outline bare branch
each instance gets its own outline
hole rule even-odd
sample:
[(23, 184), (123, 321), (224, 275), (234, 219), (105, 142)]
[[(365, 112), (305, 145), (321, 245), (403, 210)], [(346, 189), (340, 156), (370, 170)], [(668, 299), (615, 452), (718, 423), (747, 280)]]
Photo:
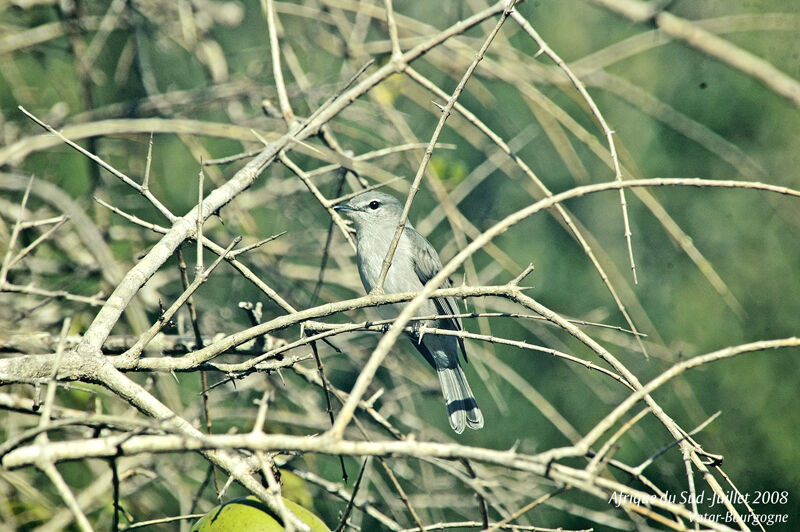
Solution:
[(442, 110), (442, 114), (429, 142), (410, 188), (397, 229), (384, 259), (379, 277), (373, 290), (377, 293), (382, 293), (385, 280), (392, 262), (392, 259), (404, 230), (411, 206), (432, 155), (435, 146), (447, 120), (458, 98), (505, 21), (513, 9), (516, 0), (509, 0), (492, 32), (488, 35), (481, 48), (477, 53), (474, 60), (467, 69), (458, 85)]

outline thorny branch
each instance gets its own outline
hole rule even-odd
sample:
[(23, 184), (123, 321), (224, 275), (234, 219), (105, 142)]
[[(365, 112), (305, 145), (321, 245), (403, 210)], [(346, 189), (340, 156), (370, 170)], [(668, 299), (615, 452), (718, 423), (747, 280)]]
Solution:
[[(695, 437), (716, 415), (688, 433), (653, 394), (691, 369), (752, 352), (800, 347), (798, 337), (744, 343), (674, 362), (646, 381), (622, 360), (620, 345), (658, 341), (640, 333), (618, 294), (618, 286), (595, 255), (589, 235), (564, 202), (606, 191), (619, 192), (632, 275), (637, 280), (625, 190), (677, 187), (743, 189), (798, 199), (800, 191), (757, 181), (674, 178), (635, 179), (600, 106), (590, 97), (581, 76), (610, 83), (607, 73), (590, 68), (632, 52), (610, 50), (596, 63), (566, 64), (510, 0), (501, 0), (441, 30), (396, 10), (391, 0), (378, 6), (362, 2), (324, 0), (317, 6), (261, 0), (279, 114), (252, 128), (178, 118), (129, 118), (55, 127), (20, 90), (20, 110), (49, 134), (23, 138), (0, 149), (0, 163), (18, 165), (30, 154), (64, 143), (116, 178), (116, 186), (95, 191), (96, 202), (136, 227), (130, 242), (143, 253), (115, 278), (107, 261), (99, 266), (108, 289), (90, 294), (40, 283), (50, 245), (80, 264), (75, 247), (59, 237), (96, 222), (58, 209), (58, 200), (43, 211), (31, 180), (17, 193), (16, 215), (0, 212), (11, 228), (0, 271), (0, 292), (15, 302), (41, 301), (25, 314), (53, 304), (66, 316), (80, 306), (81, 330), (71, 332), (68, 318), (57, 337), (43, 331), (0, 336), (1, 408), (23, 419), (37, 419), (0, 444), (0, 463), (5, 470), (33, 467), (42, 471), (80, 529), (90, 531), (107, 494), (75, 488), (56, 464), (102, 457), (113, 461), (114, 529), (125, 499), (147, 488), (134, 482), (139, 461), (162, 464), (161, 480), (169, 479), (174, 454), (195, 452), (230, 476), (221, 496), (234, 480), (266, 502), (291, 531), (308, 529), (286, 506), (273, 467), (286, 467), (342, 505), (340, 529), (361, 527), (368, 518), (390, 530), (446, 530), (452, 528), (536, 530), (536, 507), (558, 504), (561, 493), (576, 489), (605, 502), (614, 494), (627, 496), (619, 506), (672, 528), (731, 529), (703, 514), (694, 497), (690, 504), (670, 502), (663, 487), (642, 474), (656, 460), (680, 460), (688, 489), (694, 495), (707, 485), (743, 530), (756, 512), (725, 493), (714, 472), (741, 495), (721, 466), (721, 457), (704, 449)], [(604, 414), (592, 426), (572, 427), (551, 404), (540, 410), (572, 443), (533, 451), (522, 441), (507, 449), (452, 442), (421, 409), (419, 399), (435, 388), (433, 377), (402, 357), (390, 357), (402, 333), (452, 335), (468, 340), (480, 358), (486, 345), (510, 346), (565, 361), (588, 386), (607, 392)], [(438, 142), (446, 122), (474, 146), (488, 141), (505, 161), (491, 164), (520, 173), (538, 189), (532, 200), (483, 230), (460, 212), (462, 199), (486, 181), (467, 178), (452, 191), (436, 189), (448, 209), (437, 206), (432, 220), (448, 219), (459, 238), (441, 254), (451, 259), (419, 293), (381, 294), (397, 242), (436, 149), (455, 147)], [(536, 62), (520, 61), (506, 34), (508, 16), (561, 68), (601, 128), (607, 147), (585, 138), (562, 114), (552, 117), (599, 155), (614, 172), (614, 182), (593, 182), (552, 194), (526, 161), (470, 107), (493, 99), (487, 78), (523, 80), (519, 93), (549, 110), (533, 81), (564, 85)], [(512, 271), (516, 257), (498, 244), (498, 236), (548, 208), (568, 228), (601, 277), (629, 328), (569, 319), (529, 294), (522, 284), (533, 270)], [(407, 194), (403, 217), (383, 265), (377, 293), (352, 298), (354, 271), (337, 241), (353, 242), (347, 226), (332, 207), (361, 191), (390, 186)], [(658, 31), (739, 69), (798, 106), (798, 82), (765, 61), (695, 24), (649, 5), (621, 0), (589, 0), (632, 21), (652, 21)], [(160, 192), (153, 133), (214, 136), (242, 141), (245, 151), (235, 156), (201, 160), (197, 201), (184, 215)], [(326, 242), (326, 283), (286, 242), (300, 231), (263, 231), (247, 209), (265, 200), (256, 183), (268, 180), (268, 200), (282, 202), (306, 192), (340, 230)], [(89, 80), (102, 75), (94, 66), (114, 27), (138, 26), (147, 8), (126, 20), (120, 0), (100, 19), (69, 12), (70, 29), (47, 25), (0, 40), (0, 55), (68, 35), (81, 75), (85, 101), (92, 101)], [(352, 123), (364, 123), (381, 142), (393, 136), (361, 99), (367, 93), (377, 102), (397, 99), (392, 83), (399, 79), (417, 84), (446, 104), (417, 103), (438, 120), (428, 143), (417, 143), (408, 127), (403, 142), (354, 154), (337, 137), (360, 138)], [(286, 26), (307, 18), (325, 26), (316, 48), (342, 54), (341, 83), (317, 97), (288, 83), (289, 73), (304, 90), (310, 84)], [(450, 296), (487, 305), (458, 317), (513, 321), (523, 333), (508, 337), (492, 332), (449, 331), (416, 324), (419, 305), (433, 296)], [(227, 275), (240, 276), (273, 303), (265, 318), (242, 328), (203, 289), (216, 290)], [(202, 17), (183, 5), (168, 36), (219, 77), (228, 68)], [(109, 134), (150, 133), (142, 184), (103, 158), (100, 140)], [(187, 101), (180, 94), (158, 94), (157, 76), (138, 37), (125, 47), (150, 94), (131, 108), (153, 107), (166, 115)], [(313, 461), (329, 455), (358, 460), (377, 456), (382, 470), (365, 460), (352, 491), (313, 472)], [(182, 245), (193, 240), (197, 247), (195, 280), (175, 293), (165, 265)], [(371, 160), (425, 149), (409, 188)], [(251, 432), (211, 433), (211, 411), (237, 428), (252, 423), (235, 394), (260, 395)], [(220, 378), (212, 384), (202, 380), (203, 409), (180, 396), (181, 375), (198, 370)], [(383, 304), (400, 304), (401, 314), (394, 320), (343, 322), (344, 316)], [(209, 218), (235, 209), (236, 224), (249, 229), (249, 245), (235, 250), (227, 228)], [(631, 439), (653, 451), (637, 466), (626, 465), (614, 453)], [(215, 188), (205, 195), (205, 167), (248, 159), (227, 181), (208, 171)], [(120, 197), (120, 189), (140, 195), (159, 218), (155, 223)], [(438, 288), (467, 261), (476, 284)], [(458, 83), (450, 92), (422, 71), (431, 64)], [(209, 306), (189, 313), (194, 335), (185, 335), (184, 307), (191, 297)], [(298, 307), (297, 288), (316, 283), (312, 307)], [(558, 146), (570, 169), (579, 174), (582, 163), (569, 146)], [(732, 159), (735, 149), (696, 132), (695, 136)], [(484, 251), (499, 259), (479, 272), (473, 259)], [(87, 51), (77, 38), (81, 30), (99, 30)], [(666, 431), (644, 434), (641, 424), (652, 416)], [(169, 292), (163, 313), (157, 313), (152, 291)], [(135, 309), (132, 330), (121, 334), (121, 315)], [(320, 342), (336, 336), (343, 347), (327, 354)], [(183, 505), (190, 515), (203, 497), (203, 487)], [(627, 524), (608, 513), (592, 518), (599, 524)], [(363, 50), (389, 55), (376, 68)], [(469, 520), (441, 521), (442, 507)], [(96, 256), (109, 256), (87, 237), (83, 244)], [(69, 394), (87, 398), (81, 409), (68, 406)], [(213, 329), (217, 334), (200, 335), (202, 313)], [(218, 256), (208, 269), (202, 265), (205, 249)], [(619, 482), (610, 471), (622, 472), (639, 484)], [(386, 38), (368, 42), (373, 23)], [(278, 182), (279, 166), (298, 178)], [(136, 304), (140, 296), (151, 314), (149, 322)], [(209, 434), (195, 428), (203, 410)], [(330, 174), (341, 176), (335, 192), (329, 192)], [(515, 311), (493, 311), (500, 300)], [(596, 326), (615, 340), (601, 342)], [(385, 332), (373, 351), (371, 335)], [(280, 392), (272, 393), (272, 378), (281, 380)], [(567, 139), (563, 132), (549, 131), (549, 137)], [(227, 96), (246, 91), (227, 86)], [(563, 510), (578, 516), (586, 507)], [(455, 495), (436, 507), (439, 496)], [(76, 142), (91, 138), (88, 150)]]

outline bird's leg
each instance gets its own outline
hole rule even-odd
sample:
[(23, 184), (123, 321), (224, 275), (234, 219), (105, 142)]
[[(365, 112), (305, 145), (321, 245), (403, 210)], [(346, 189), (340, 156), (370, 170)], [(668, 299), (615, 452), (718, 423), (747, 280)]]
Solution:
[(411, 331), (411, 336), (413, 340), (417, 343), (421, 343), (422, 337), (424, 333), (423, 329), (424, 327), (424, 322), (417, 320), (413, 320), (410, 325)]

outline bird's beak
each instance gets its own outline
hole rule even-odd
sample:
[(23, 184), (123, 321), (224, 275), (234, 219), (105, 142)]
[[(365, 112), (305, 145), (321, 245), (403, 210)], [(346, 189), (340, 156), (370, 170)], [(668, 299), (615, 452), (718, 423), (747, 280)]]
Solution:
[(343, 213), (357, 211), (359, 210), (355, 208), (350, 205), (345, 203), (346, 204), (343, 204), (337, 205), (332, 208), (339, 213)]

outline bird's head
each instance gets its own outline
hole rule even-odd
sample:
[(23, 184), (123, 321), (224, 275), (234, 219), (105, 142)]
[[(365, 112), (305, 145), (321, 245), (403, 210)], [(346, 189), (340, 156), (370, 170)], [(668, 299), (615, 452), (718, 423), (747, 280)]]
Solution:
[(367, 228), (372, 228), (386, 226), (396, 227), (402, 215), (403, 205), (394, 197), (386, 193), (375, 191), (370, 191), (353, 198), (346, 203), (340, 204), (334, 207), (335, 210), (353, 220), (357, 234)]

